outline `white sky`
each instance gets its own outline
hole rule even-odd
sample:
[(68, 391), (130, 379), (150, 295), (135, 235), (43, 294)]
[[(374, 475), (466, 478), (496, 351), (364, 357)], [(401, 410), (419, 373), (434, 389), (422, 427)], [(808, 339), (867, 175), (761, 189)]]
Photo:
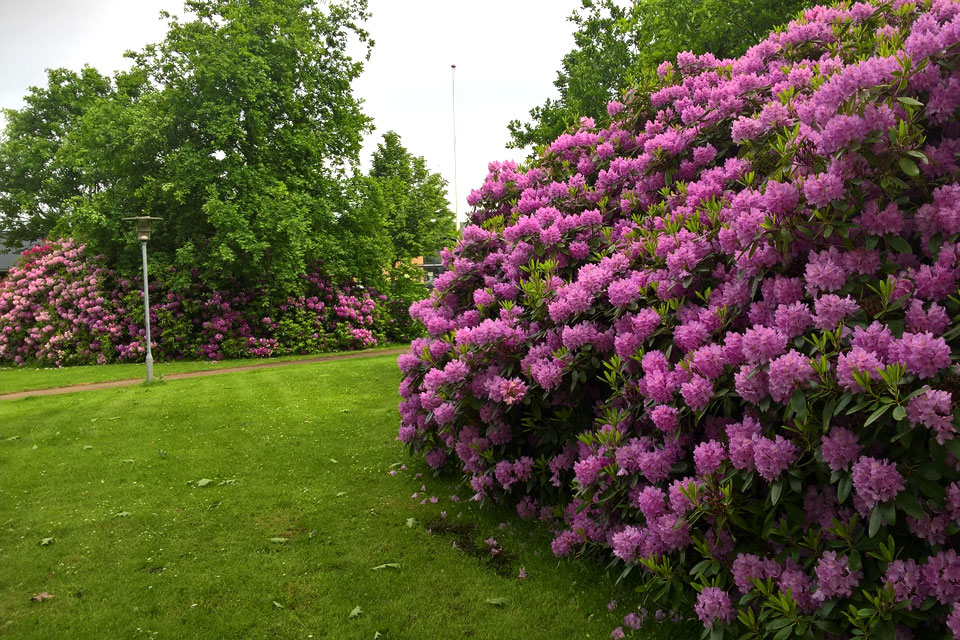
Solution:
[[(508, 120), (525, 119), (530, 108), (557, 94), (552, 84), (563, 55), (573, 47), (572, 25), (566, 20), (580, 0), (369, 0), (372, 17), (366, 25), (376, 43), (363, 76), (354, 84), (354, 94), (365, 100), (364, 112), (373, 117), (377, 131), (367, 139), (362, 157), (365, 167), (383, 132), (395, 130), (412, 154), (424, 156), (431, 171), (440, 173), (448, 180), (451, 203), (454, 191), (453, 131), (450, 64), (456, 64), (457, 159), (460, 215), (466, 211), (466, 195), (482, 183), (489, 160), (523, 159), (524, 152), (506, 149)], [(129, 65), (122, 52), (162, 40), (166, 24), (157, 17), (160, 9), (182, 14), (181, 0), (0, 0), (0, 108), (21, 108), (29, 86), (46, 84), (45, 69), (60, 67), (78, 70), (86, 63), (107, 74)]]

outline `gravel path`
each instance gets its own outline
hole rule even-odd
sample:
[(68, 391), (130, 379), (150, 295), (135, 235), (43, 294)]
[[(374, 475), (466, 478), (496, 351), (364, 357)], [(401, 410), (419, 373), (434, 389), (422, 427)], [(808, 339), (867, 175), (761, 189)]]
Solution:
[[(407, 352), (407, 347), (371, 352), (361, 352), (278, 362), (267, 362), (256, 364), (201, 371), (166, 374), (162, 376), (163, 381), (187, 378), (202, 377), (270, 368), (308, 364), (348, 359), (373, 357), (387, 355), (396, 355)], [(144, 377), (94, 383), (79, 384), (63, 387), (23, 391), (0, 394), (0, 400), (10, 400), (32, 396), (53, 395), (136, 385), (144, 382)]]

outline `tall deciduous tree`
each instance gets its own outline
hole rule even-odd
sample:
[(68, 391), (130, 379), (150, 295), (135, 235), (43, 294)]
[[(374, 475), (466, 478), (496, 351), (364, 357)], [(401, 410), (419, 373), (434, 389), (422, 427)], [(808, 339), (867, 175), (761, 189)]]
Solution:
[(413, 155), (403, 146), (399, 134), (389, 130), (373, 155), (370, 175), (378, 184), (381, 192), (386, 230), (392, 242), (395, 260), (408, 260), (413, 257), (436, 254), (454, 238), (456, 230), (454, 213), (450, 211), (446, 191), (446, 182), (439, 174), (430, 172), (423, 157)]
[(66, 128), (55, 165), (79, 177), (80, 185), (60, 210), (54, 233), (75, 235), (90, 242), (113, 262), (135, 259), (127, 216), (146, 214), (164, 218), (152, 240), (154, 259), (183, 273), (193, 270), (209, 283), (267, 281), (280, 292), (292, 289), (310, 262), (322, 258), (334, 276), (360, 276), (344, 258), (341, 235), (355, 230), (357, 220), (344, 206), (363, 199), (365, 186), (350, 178), (358, 166), (362, 135), (371, 127), (350, 87), (362, 70), (362, 62), (347, 54), (348, 41), (372, 44), (359, 22), (366, 17), (366, 0), (343, 0), (318, 7), (312, 0), (186, 0), (187, 19), (171, 18), (165, 40), (133, 54), (133, 69), (117, 76), (115, 92), (106, 92)]
[(632, 0), (581, 0), (583, 6), (568, 19), (575, 25), (575, 48), (564, 56), (554, 84), (560, 93), (559, 98), (547, 100), (530, 111), (530, 121), (512, 120), (508, 126), (512, 139), (511, 145), (517, 148), (548, 144), (582, 116), (601, 117), (609, 101), (617, 98), (646, 73), (652, 73), (661, 62), (674, 59), (679, 52), (688, 51), (698, 54), (710, 52), (720, 58), (739, 56), (775, 26), (786, 23), (802, 9), (815, 4), (810, 0)]
[(47, 87), (31, 87), (25, 99), (26, 106), (19, 110), (3, 110), (7, 123), (0, 137), (0, 231), (12, 247), (42, 238), (68, 209), (70, 198), (84, 195), (89, 188), (82, 172), (64, 163), (59, 154), (65, 140), (84, 114), (95, 105), (113, 95), (114, 89), (110, 80), (89, 66), (78, 73), (62, 68), (47, 70)]

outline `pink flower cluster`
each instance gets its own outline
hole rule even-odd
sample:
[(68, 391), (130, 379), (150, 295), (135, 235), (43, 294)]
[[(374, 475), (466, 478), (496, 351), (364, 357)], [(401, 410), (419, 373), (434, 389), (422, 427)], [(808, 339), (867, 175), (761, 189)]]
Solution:
[[(556, 529), (555, 554), (604, 553), (643, 569), (630, 573), (644, 597), (654, 597), (665, 575), (686, 588), (687, 615), (736, 638), (751, 630), (732, 615), (735, 607), (786, 630), (778, 598), (789, 596), (802, 616), (820, 617), (840, 637), (852, 636), (853, 622), (840, 612), (874, 607), (872, 598), (890, 598), (891, 618), (864, 623), (897, 626), (897, 634), (960, 631), (956, 550), (960, 545), (960, 456), (953, 399), (960, 380), (954, 358), (960, 343), (960, 137), (960, 4), (949, 0), (895, 1), (813, 8), (735, 60), (685, 53), (662, 67), (654, 90), (630, 92), (601, 127), (587, 120), (555, 141), (526, 171), (511, 162), (491, 163), (485, 183), (469, 197), (474, 210), (458, 244), (441, 255), (447, 268), (430, 299), (410, 308), (430, 333), (401, 358), (400, 439), (411, 449), (463, 472), (480, 500), (514, 501), (527, 516), (535, 504)], [(932, 597), (919, 617), (900, 613)], [(893, 595), (874, 589), (887, 580)]]
[[(261, 292), (242, 289), (211, 291), (194, 281), (187, 290), (174, 291), (164, 283), (170, 274), (153, 275), (150, 286), (152, 351), (157, 359), (200, 358), (214, 360), (362, 348), (376, 345), (384, 336), (385, 315), (378, 292), (349, 284), (338, 289), (317, 272), (304, 277), (305, 294), (284, 300), (265, 316)], [(20, 365), (35, 362), (56, 366), (142, 360), (146, 352), (141, 281), (122, 278), (102, 265), (100, 258), (88, 255), (83, 245), (67, 239), (30, 248), (0, 283), (0, 360)]]

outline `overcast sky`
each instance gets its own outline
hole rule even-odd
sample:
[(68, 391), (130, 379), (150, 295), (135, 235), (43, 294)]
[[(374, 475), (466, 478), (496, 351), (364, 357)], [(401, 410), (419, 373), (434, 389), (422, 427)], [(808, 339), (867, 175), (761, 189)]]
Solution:
[[(489, 160), (523, 159), (524, 153), (504, 147), (509, 138), (506, 126), (511, 119), (525, 117), (530, 108), (557, 94), (552, 84), (563, 55), (573, 47), (572, 27), (567, 18), (580, 0), (369, 0), (372, 18), (366, 25), (376, 43), (363, 76), (354, 85), (355, 95), (365, 100), (365, 112), (374, 118), (377, 131), (367, 139), (362, 159), (366, 167), (382, 133), (394, 129), (411, 152), (425, 157), (430, 170), (439, 172), (448, 180), (451, 203), (454, 191), (454, 172), (451, 64), (456, 64), (456, 107), (459, 210), (462, 217), (468, 192), (482, 183)], [(0, 0), (0, 107), (19, 109), (30, 85), (46, 85), (46, 68), (64, 67), (79, 70), (86, 62), (105, 74), (129, 66), (122, 53), (163, 39), (166, 25), (158, 16), (161, 8), (175, 14), (183, 13), (181, 0)]]

